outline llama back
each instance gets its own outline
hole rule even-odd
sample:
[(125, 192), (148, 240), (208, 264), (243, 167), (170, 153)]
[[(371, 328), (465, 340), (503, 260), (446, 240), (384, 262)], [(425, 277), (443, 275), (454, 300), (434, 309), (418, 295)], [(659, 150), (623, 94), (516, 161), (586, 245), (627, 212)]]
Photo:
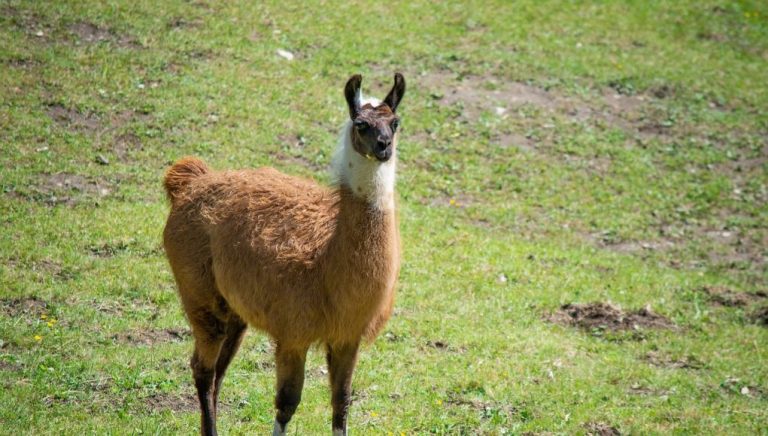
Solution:
[(287, 175), (271, 168), (225, 171), (211, 171), (198, 159), (182, 159), (169, 170), (166, 177), (166, 188), (172, 201), (172, 212), (186, 217), (189, 223), (195, 222), (198, 230), (208, 235), (211, 245), (236, 246), (245, 251), (239, 254), (248, 257), (255, 256), (265, 256), (282, 264), (281, 269), (292, 265), (301, 269), (316, 265), (336, 227), (339, 199), (338, 192), (321, 186), (304, 179)]

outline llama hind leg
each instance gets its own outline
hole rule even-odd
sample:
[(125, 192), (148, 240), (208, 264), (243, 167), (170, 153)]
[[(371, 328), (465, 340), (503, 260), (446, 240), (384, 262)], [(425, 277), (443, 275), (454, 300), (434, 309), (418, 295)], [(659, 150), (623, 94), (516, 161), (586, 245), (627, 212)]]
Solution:
[(190, 321), (195, 341), (195, 348), (190, 362), (200, 405), (201, 413), (201, 433), (205, 436), (213, 436), (217, 435), (216, 426), (216, 411), (214, 385), (216, 377), (216, 366), (222, 345), (225, 339), (225, 325), (209, 311), (201, 310), (194, 314), (190, 314)]
[(300, 403), (304, 380), (305, 363), (307, 348), (293, 349), (284, 349), (278, 341), (276, 353), (277, 391), (275, 402), (275, 406), (277, 410), (273, 431), (273, 436), (281, 436), (286, 434), (288, 423), (292, 417)]
[(226, 331), (226, 337), (221, 347), (220, 352), (215, 367), (214, 409), (217, 409), (219, 396), (224, 376), (229, 365), (239, 348), (245, 333), (247, 326), (241, 319), (236, 318), (227, 322)]
[(327, 346), (327, 353), (326, 358), (329, 369), (329, 373), (332, 395), (333, 418), (332, 419), (332, 430), (334, 436), (346, 436), (347, 432), (347, 417), (348, 411), (351, 401), (351, 389), (352, 378), (358, 355), (358, 344), (347, 344), (341, 345)]

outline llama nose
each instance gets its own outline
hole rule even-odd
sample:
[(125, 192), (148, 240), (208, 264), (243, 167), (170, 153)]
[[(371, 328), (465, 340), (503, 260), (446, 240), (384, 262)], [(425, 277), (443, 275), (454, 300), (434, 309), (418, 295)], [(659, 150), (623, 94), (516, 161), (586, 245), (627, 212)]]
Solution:
[(387, 148), (391, 145), (391, 138), (378, 138), (377, 141), (377, 149), (382, 150), (386, 149)]
[(378, 138), (376, 146), (374, 150), (374, 154), (378, 160), (382, 162), (387, 160), (392, 156), (391, 149), (391, 138), (385, 138), (387, 139)]

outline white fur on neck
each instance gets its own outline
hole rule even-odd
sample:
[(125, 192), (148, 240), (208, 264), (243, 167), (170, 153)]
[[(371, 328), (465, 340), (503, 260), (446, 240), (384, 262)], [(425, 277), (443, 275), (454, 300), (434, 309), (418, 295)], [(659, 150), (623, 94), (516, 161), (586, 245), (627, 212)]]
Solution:
[[(348, 187), (355, 196), (366, 200), (374, 207), (380, 210), (394, 210), (394, 193), (396, 158), (396, 136), (393, 140), (393, 155), (387, 162), (380, 162), (374, 159), (369, 159), (356, 152), (351, 141), (352, 120), (348, 120), (341, 129), (338, 147), (333, 160), (333, 175), (338, 184)], [(381, 103), (375, 99), (367, 99), (362, 101), (362, 105), (369, 104), (377, 106)]]

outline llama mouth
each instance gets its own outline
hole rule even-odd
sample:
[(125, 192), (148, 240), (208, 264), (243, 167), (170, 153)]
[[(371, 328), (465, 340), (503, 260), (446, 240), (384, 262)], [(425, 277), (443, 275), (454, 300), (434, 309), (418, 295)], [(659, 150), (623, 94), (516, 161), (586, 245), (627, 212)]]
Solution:
[(385, 149), (385, 150), (374, 152), (374, 155), (376, 159), (380, 162), (384, 162), (388, 161), (391, 157), (392, 153), (390, 149)]

